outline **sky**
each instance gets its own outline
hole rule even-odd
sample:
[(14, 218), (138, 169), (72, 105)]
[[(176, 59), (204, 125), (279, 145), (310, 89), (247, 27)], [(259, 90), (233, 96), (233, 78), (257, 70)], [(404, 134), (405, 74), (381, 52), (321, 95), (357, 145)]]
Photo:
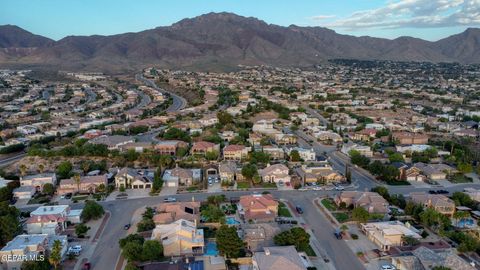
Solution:
[(480, 27), (480, 0), (299, 0), (293, 1), (285, 0), (116, 0), (0, 0), (0, 25), (9, 24), (21, 27), (28, 31), (57, 40), (70, 35), (108, 35), (129, 32), (136, 32), (161, 26), (167, 26), (182, 19), (195, 17), (210, 12), (231, 12), (244, 16), (258, 18), (268, 23), (286, 26), (294, 24), (300, 26), (320, 26), (332, 29), (339, 33), (360, 36), (370, 36), (394, 39), (400, 36), (411, 36), (433, 41), (464, 31), (467, 27)]

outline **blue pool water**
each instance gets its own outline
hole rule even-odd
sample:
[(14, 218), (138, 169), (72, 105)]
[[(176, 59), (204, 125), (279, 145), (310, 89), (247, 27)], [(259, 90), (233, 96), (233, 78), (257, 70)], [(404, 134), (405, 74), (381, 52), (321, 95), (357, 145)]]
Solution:
[(231, 225), (235, 225), (240, 224), (239, 220), (238, 222), (234, 217), (227, 217), (226, 220), (226, 224)]
[(211, 256), (215, 256), (219, 255), (218, 249), (217, 248), (217, 244), (214, 242), (207, 242), (205, 249), (205, 255)]
[(462, 228), (468, 226), (472, 226), (474, 225), (474, 221), (471, 219), (460, 219), (462, 220), (458, 221), (458, 227)]

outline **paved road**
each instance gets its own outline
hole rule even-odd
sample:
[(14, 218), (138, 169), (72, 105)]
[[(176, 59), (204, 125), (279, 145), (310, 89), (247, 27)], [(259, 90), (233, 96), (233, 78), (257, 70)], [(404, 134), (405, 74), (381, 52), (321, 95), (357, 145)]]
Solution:
[(138, 91), (140, 90), (133, 89), (133, 91), (134, 91), (140, 96), (141, 100), (134, 108), (133, 108), (129, 110), (141, 109), (145, 107), (146, 106), (151, 103), (151, 99), (149, 95), (146, 94), (142, 91)]
[(97, 94), (93, 92), (91, 88), (86, 86), (85, 91), (87, 95), (86, 104), (88, 104), (94, 102), (96, 100)]
[(160, 140), (156, 138), (160, 132), (166, 128), (167, 128), (167, 126), (163, 126), (161, 127), (155, 128), (149, 131), (142, 134), (143, 135), (138, 135), (134, 138), (136, 138), (138, 142), (159, 142)]
[(166, 111), (168, 112), (172, 112), (179, 111), (185, 108), (187, 104), (187, 103), (186, 99), (174, 93), (167, 91), (164, 89), (160, 88), (156, 85), (154, 81), (144, 78), (141, 74), (137, 74), (135, 77), (136, 79), (153, 88), (163, 93), (167, 93), (171, 96), (173, 100), (172, 104), (168, 107)]
[[(324, 216), (317, 212), (312, 200), (320, 195), (334, 194), (334, 191), (305, 192), (295, 191), (271, 191), (276, 198), (280, 198), (288, 200), (294, 205), (301, 205), (305, 210), (303, 217), (308, 227), (310, 227), (326, 253), (326, 256), (337, 269), (364, 269), (345, 243), (336, 239), (333, 234), (334, 228)], [(136, 209), (146, 205), (153, 205), (162, 202), (164, 197), (148, 197), (143, 198), (102, 202), (105, 209), (111, 212), (111, 218), (106, 226), (103, 234), (100, 238), (93, 256), (91, 260), (94, 269), (110, 269), (116, 264), (120, 251), (118, 244), (118, 240), (126, 236), (127, 232), (123, 229), (123, 225), (131, 222), (132, 215)], [(203, 193), (199, 194), (185, 194), (173, 195), (180, 201), (191, 201), (192, 197), (196, 200), (201, 201), (212, 195), (212, 193)], [(237, 191), (239, 192), (217, 193), (218, 194), (225, 194), (228, 198), (235, 197), (253, 193), (250, 191)]]
[(24, 152), (20, 152), (22, 153), (19, 153), (8, 155), (3, 156), (0, 160), (0, 167), (6, 166), (19, 160), (25, 156), (26, 156), (26, 153)]

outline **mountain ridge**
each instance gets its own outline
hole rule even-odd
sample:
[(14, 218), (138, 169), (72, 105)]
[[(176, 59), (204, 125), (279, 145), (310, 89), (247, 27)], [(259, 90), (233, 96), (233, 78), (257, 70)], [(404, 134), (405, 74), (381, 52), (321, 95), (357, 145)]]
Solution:
[(365, 60), (383, 60), (433, 62), (458, 62), (463, 64), (480, 63), (480, 28), (468, 28), (463, 32), (433, 42), (406, 36), (390, 39), (363, 36), (359, 37), (339, 34), (333, 30), (322, 27), (304, 27), (292, 25), (286, 27), (268, 23), (253, 17), (244, 17), (229, 12), (203, 14), (197, 17), (183, 19), (169, 26), (162, 26), (142, 31), (111, 35), (69, 36), (56, 41), (31, 33), (16, 26), (0, 26), (0, 65), (39, 66), (47, 66), (65, 70), (112, 71), (129, 71), (153, 65), (169, 68), (181, 68), (195, 70), (224, 70), (233, 69), (240, 65), (256, 65), (265, 64), (275, 66), (306, 67), (321, 63), (331, 59), (343, 58)]

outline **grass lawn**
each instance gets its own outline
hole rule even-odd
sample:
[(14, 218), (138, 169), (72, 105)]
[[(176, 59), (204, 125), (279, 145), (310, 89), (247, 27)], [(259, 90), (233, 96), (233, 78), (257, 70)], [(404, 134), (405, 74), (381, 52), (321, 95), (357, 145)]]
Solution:
[(250, 188), (250, 184), (247, 182), (237, 182), (237, 189), (245, 189)]
[(388, 186), (389, 185), (398, 186), (407, 185), (411, 185), (410, 182), (406, 181), (387, 181)]
[(198, 189), (198, 187), (196, 186), (190, 186), (192, 187), (187, 187), (187, 189), (186, 190), (190, 192), (197, 191)]
[(336, 212), (338, 213), (332, 213), (335, 218), (336, 218), (339, 223), (342, 223), (348, 220), (349, 220), (349, 215), (346, 213), (340, 212)]
[(283, 202), (279, 202), (278, 211), (278, 215), (282, 217), (292, 217), (292, 216), (288, 208)]
[(326, 199), (328, 198), (321, 200), (322, 205), (326, 207), (329, 211), (333, 211), (337, 210), (337, 208), (333, 201), (330, 199)]
[(473, 181), (471, 178), (466, 176), (462, 174), (455, 174), (449, 178), (449, 181), (453, 183), (469, 183)]
[(41, 204), (50, 202), (50, 198), (47, 196), (38, 196), (38, 197), (30, 199), (27, 204)]
[(310, 245), (309, 245), (307, 249), (306, 248), (305, 253), (309, 256), (317, 256), (316, 254)]
[(263, 182), (262, 185), (263, 188), (276, 188), (277, 186), (275, 183)]

